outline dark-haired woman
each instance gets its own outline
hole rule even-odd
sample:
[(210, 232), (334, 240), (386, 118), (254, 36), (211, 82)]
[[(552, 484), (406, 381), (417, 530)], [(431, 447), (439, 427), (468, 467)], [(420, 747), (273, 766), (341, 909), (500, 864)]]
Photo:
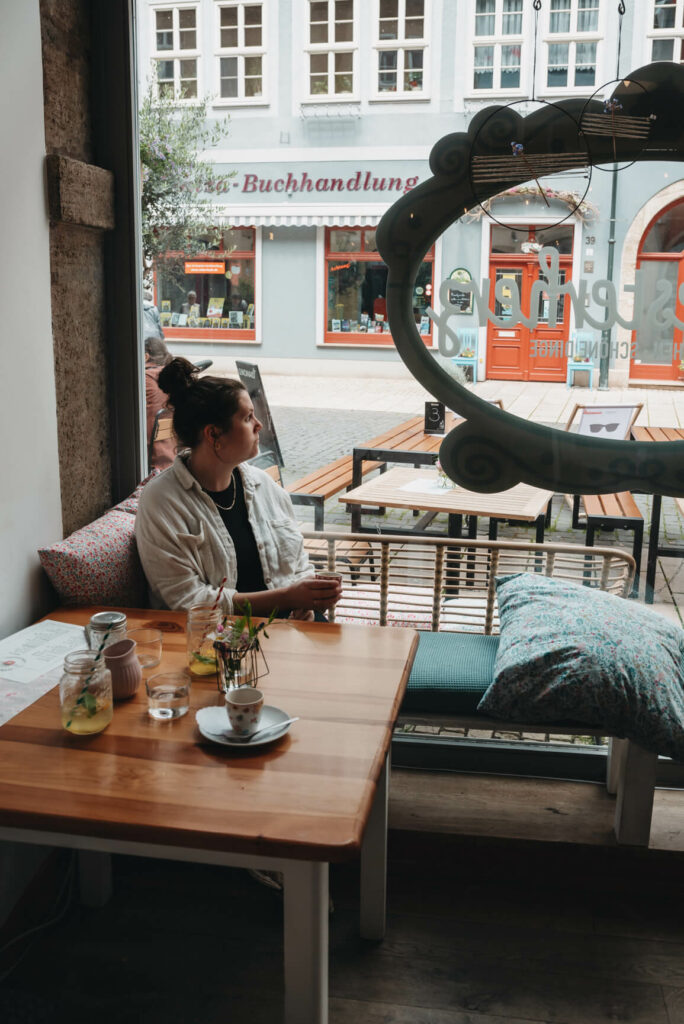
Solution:
[(175, 434), (187, 450), (178, 455), (171, 467), (144, 487), (136, 518), (136, 540), (154, 606), (178, 609), (215, 601), (223, 578), (227, 578), (221, 600), (228, 614), (239, 610), (247, 600), (256, 614), (268, 614), (273, 608), (299, 618), (310, 618), (338, 601), (342, 590), (337, 581), (315, 579), (294, 516), (289, 495), (264, 472), (246, 462), (257, 454), (260, 425), (245, 387), (237, 381), (207, 376), (198, 379), (196, 369), (186, 360), (176, 357), (161, 370), (158, 384), (169, 396)]

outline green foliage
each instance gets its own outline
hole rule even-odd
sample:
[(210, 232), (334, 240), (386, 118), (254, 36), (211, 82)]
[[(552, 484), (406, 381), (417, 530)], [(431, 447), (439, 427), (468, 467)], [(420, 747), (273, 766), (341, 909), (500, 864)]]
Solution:
[(251, 603), (245, 600), (243, 607), (243, 613), (231, 623), (226, 616), (218, 630), (221, 638), (226, 640), (235, 648), (240, 649), (259, 648), (259, 635), (262, 631), (265, 638), (269, 637), (265, 627), (271, 624), (277, 612), (277, 607), (272, 610), (267, 620), (255, 624), (252, 618)]
[(170, 252), (180, 254), (167, 262), (167, 270), (176, 278), (182, 277), (183, 254), (190, 257), (215, 247), (220, 239), (220, 231), (214, 222), (215, 209), (209, 196), (226, 191), (234, 174), (217, 174), (213, 165), (201, 159), (201, 153), (215, 146), (228, 135), (230, 121), (227, 117), (213, 124), (207, 121), (208, 99), (189, 105), (179, 105), (172, 98), (157, 95), (156, 83), (152, 79), (143, 98), (139, 114), (140, 151), (142, 186), (142, 224), (143, 254), (146, 264)]

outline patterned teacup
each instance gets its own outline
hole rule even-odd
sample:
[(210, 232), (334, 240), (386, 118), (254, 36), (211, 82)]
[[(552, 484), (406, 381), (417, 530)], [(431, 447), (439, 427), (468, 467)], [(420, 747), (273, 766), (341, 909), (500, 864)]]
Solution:
[(259, 727), (259, 723), (264, 702), (264, 697), (261, 691), (251, 686), (246, 686), (226, 691), (226, 708), (231, 727), (235, 735), (241, 737), (251, 736)]

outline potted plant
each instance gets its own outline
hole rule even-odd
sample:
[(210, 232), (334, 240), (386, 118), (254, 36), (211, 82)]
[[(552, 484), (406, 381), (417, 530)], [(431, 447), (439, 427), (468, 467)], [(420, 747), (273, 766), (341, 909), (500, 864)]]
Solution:
[(232, 620), (225, 615), (217, 628), (217, 638), (213, 644), (217, 656), (219, 689), (225, 691), (242, 686), (256, 686), (258, 679), (268, 674), (269, 669), (261, 645), (261, 637), (268, 637), (266, 630), (275, 617), (277, 609), (273, 609), (267, 619), (255, 622), (252, 617), (251, 604), (247, 601), (241, 614)]

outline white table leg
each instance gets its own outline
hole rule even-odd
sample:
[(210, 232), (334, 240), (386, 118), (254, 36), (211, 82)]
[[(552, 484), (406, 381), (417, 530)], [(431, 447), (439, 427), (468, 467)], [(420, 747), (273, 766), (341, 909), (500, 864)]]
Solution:
[(112, 890), (111, 856), (107, 853), (103, 853), (90, 850), (78, 850), (79, 891), (81, 904), (91, 907), (102, 907), (110, 900)]
[(607, 792), (611, 795), (615, 795), (618, 791), (619, 785), (627, 743), (626, 739), (622, 739), (615, 737), (609, 737), (607, 761), (606, 786)]
[(285, 979), (285, 1024), (328, 1024), (328, 863), (291, 861), (284, 864), (284, 953)]
[(619, 843), (633, 845), (648, 846), (651, 826), (658, 755), (646, 751), (631, 741), (626, 741), (618, 787), (615, 820), (615, 833)]
[(389, 776), (390, 770), (389, 754), (387, 754), (364, 835), (361, 852), (360, 909), (360, 933), (363, 938), (373, 940), (380, 940), (385, 936), (386, 920), (387, 837)]

